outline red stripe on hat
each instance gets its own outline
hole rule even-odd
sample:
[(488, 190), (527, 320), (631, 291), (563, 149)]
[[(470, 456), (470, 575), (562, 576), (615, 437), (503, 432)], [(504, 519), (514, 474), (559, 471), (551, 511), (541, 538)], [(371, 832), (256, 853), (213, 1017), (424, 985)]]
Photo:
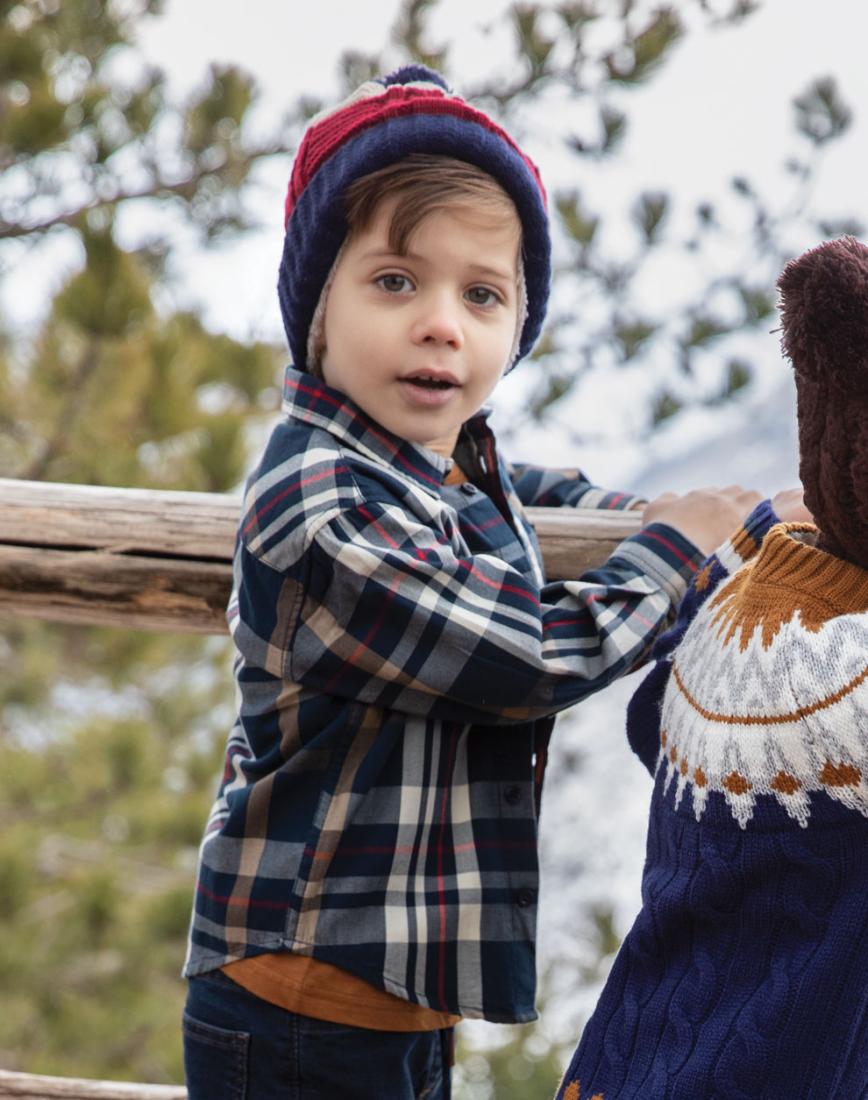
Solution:
[(484, 113), (471, 107), (461, 99), (449, 96), (435, 88), (410, 85), (392, 85), (381, 95), (371, 95), (334, 111), (309, 128), (300, 144), (293, 167), (285, 204), (286, 225), (299, 198), (320, 166), (345, 143), (365, 130), (393, 118), (415, 115), (440, 115), (451, 116), (480, 125), (507, 143), (525, 163), (533, 174), (545, 203), (546, 194), (538, 169), (506, 132)]

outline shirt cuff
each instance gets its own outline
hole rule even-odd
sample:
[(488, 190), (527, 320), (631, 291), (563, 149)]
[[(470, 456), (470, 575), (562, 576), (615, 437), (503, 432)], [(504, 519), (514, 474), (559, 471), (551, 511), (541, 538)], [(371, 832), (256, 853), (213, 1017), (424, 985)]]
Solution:
[(596, 487), (589, 487), (573, 506), (578, 509), (595, 509), (619, 511), (628, 511), (638, 504), (643, 504), (647, 503), (643, 497), (630, 493), (603, 489)]
[(727, 573), (734, 573), (757, 552), (767, 532), (780, 521), (773, 509), (770, 498), (760, 502), (748, 516), (740, 528), (724, 543), (714, 553)]
[(652, 523), (622, 542), (613, 555), (628, 561), (659, 585), (668, 595), (673, 606), (677, 606), (704, 560), (704, 555), (693, 543), (674, 528), (664, 523)]

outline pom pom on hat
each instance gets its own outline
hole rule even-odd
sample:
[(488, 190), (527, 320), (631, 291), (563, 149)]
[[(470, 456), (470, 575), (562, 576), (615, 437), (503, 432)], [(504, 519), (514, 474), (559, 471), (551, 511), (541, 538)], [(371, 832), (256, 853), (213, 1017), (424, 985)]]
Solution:
[(782, 348), (797, 372), (855, 397), (868, 401), (868, 248), (852, 236), (846, 236), (822, 244), (804, 253), (786, 266), (778, 281), (780, 291), (783, 332)]
[(441, 74), (423, 65), (417, 64), (401, 67), (382, 78), (382, 83), (386, 86), (397, 84), (407, 84), (413, 82), (426, 82), (435, 84), (449, 94), (453, 92)]
[(868, 569), (868, 247), (852, 237), (842, 237), (811, 249), (788, 264), (777, 282), (781, 292), (782, 348), (793, 364), (797, 391), (801, 479), (805, 493), (805, 502), (820, 529), (819, 548)]
[(522, 227), (522, 257), (527, 313), (519, 336), (517, 359), (529, 352), (539, 335), (545, 316), (550, 280), (550, 244), (545, 192), (536, 167), (499, 124), (451, 92), (441, 75), (421, 65), (408, 65), (380, 79), (366, 82), (334, 109), (322, 112), (310, 122), (295, 157), (286, 200), (286, 232), (277, 288), (294, 366), (307, 370), (308, 333), (323, 290), (348, 231), (344, 206), (346, 189), (355, 180), (416, 153), (440, 155), (472, 163), (493, 177), (514, 201)]

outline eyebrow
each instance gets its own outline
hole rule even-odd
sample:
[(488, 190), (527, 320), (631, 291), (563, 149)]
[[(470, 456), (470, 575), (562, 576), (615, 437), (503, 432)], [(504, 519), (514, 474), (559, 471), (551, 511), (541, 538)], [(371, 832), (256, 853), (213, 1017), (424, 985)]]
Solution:
[(504, 270), (477, 264), (470, 264), (471, 269), (475, 271), (482, 276), (487, 276), (508, 281), (516, 279), (517, 274), (517, 269), (513, 272), (508, 272)]
[[(383, 249), (373, 249), (361, 254), (360, 261), (367, 262), (377, 260), (402, 259), (420, 262), (424, 262), (424, 258), (411, 251), (403, 254), (397, 253), (388, 248)], [(515, 279), (517, 272), (513, 272), (491, 267), (483, 264), (472, 263), (467, 266), (480, 276), (510, 281)]]

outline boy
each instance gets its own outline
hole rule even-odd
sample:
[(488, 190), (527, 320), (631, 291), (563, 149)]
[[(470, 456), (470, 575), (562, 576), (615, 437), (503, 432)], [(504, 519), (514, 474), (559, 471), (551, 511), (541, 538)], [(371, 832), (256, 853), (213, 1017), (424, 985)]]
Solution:
[(412, 66), (361, 88), (334, 111), (313, 120), (292, 167), (279, 294), (294, 365), (285, 376), (285, 420), (276, 428), (244, 498), (229, 619), (238, 654), (239, 716), (229, 740), (223, 782), (206, 831), (191, 936), (185, 1048), (190, 1098), (232, 1096), (448, 1096), (452, 1026), (464, 1015), (508, 1022), (534, 1019), (534, 938), (537, 891), (536, 821), (552, 715), (635, 666), (670, 616), (698, 563), (740, 520), (755, 497), (735, 490), (666, 500), (648, 510), (655, 523), (624, 543), (604, 567), (571, 583), (545, 585), (534, 535), (521, 504), (634, 507), (637, 499), (603, 493), (579, 475), (505, 468), (480, 409), (506, 368), (531, 349), (543, 323), (551, 263), (544, 193), (535, 167), (493, 121), (449, 92), (437, 74)]
[(641, 911), (624, 943), (559, 1092), (559, 1100), (702, 1100), (750, 1097), (777, 1100), (865, 1097), (868, 1084), (868, 799), (868, 307), (868, 248), (849, 237), (813, 249), (787, 266), (781, 278), (783, 347), (796, 369), (801, 481), (817, 526), (802, 522), (774, 526), (765, 503), (699, 572), (674, 626), (654, 650), (658, 663), (637, 691), (628, 711), (628, 734), (634, 750), (655, 775)]

